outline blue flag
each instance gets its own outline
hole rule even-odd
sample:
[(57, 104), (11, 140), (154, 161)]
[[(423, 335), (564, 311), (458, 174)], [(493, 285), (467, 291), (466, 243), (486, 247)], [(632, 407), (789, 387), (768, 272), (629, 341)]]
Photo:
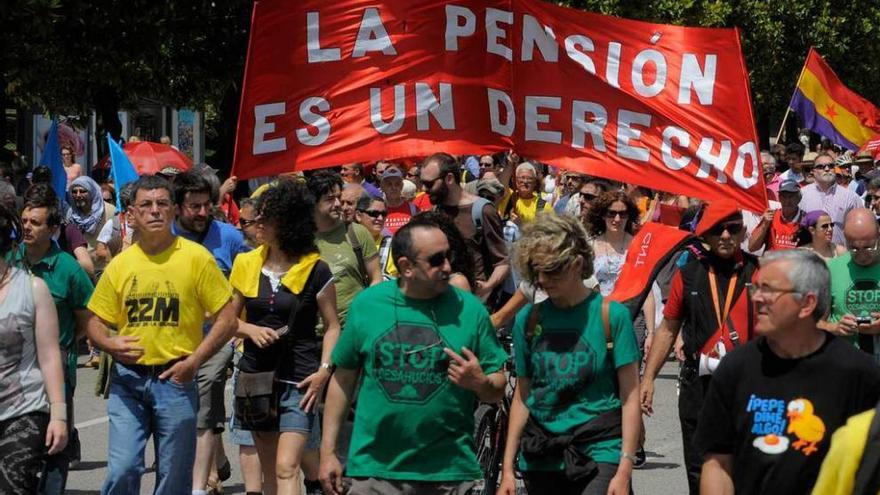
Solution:
[(118, 212), (123, 212), (121, 201), (121, 192), (124, 185), (136, 181), (139, 177), (135, 168), (120, 146), (112, 137), (108, 132), (107, 137), (110, 153), (111, 167), (111, 171), (116, 191), (116, 208)]
[(57, 119), (53, 119), (49, 132), (44, 150), (40, 160), (39, 165), (47, 166), (51, 170), (52, 185), (53, 189), (62, 203), (65, 201), (66, 196), (67, 176), (63, 164), (58, 136), (58, 124)]

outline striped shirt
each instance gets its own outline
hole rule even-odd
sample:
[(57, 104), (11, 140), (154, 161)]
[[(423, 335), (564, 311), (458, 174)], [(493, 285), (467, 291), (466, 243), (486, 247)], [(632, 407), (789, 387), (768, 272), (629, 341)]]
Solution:
[(806, 212), (821, 210), (829, 214), (834, 224), (832, 240), (837, 244), (846, 245), (843, 233), (844, 222), (846, 215), (850, 210), (864, 206), (862, 199), (852, 191), (847, 188), (833, 184), (828, 190), (824, 192), (818, 188), (815, 182), (802, 188), (802, 198), (799, 207)]

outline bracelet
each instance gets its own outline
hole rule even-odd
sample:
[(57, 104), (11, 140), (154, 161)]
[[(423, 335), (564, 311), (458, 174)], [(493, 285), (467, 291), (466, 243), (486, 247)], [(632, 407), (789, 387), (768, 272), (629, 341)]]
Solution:
[(623, 459), (629, 459), (631, 463), (635, 464), (636, 463), (636, 459), (635, 454), (631, 454), (626, 452), (621, 452), (620, 457), (621, 461)]
[(50, 421), (67, 421), (67, 403), (50, 403)]

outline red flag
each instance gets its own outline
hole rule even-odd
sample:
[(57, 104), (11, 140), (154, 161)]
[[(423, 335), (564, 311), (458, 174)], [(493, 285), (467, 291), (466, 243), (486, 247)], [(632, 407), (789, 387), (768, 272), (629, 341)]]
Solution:
[(642, 226), (630, 245), (622, 271), (609, 298), (627, 306), (635, 319), (659, 271), (672, 261), (672, 257), (688, 242), (694, 238), (690, 233), (667, 225), (653, 222), (649, 222)]
[(767, 205), (746, 70), (736, 29), (689, 28), (641, 22), (589, 13), (535, 0), (326, 0), (260, 0), (255, 3), (241, 103), (233, 174), (245, 178), (350, 163), (445, 152), (453, 154), (489, 153), (513, 148), (524, 156), (592, 175), (710, 200), (729, 197), (752, 211), (764, 211)]

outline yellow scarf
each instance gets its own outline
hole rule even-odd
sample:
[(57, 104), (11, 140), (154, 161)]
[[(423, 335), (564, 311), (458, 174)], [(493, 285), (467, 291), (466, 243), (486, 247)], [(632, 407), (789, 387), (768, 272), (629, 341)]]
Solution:
[[(258, 293), (260, 273), (268, 252), (268, 247), (263, 245), (247, 253), (240, 254), (236, 257), (229, 280), (231, 285), (244, 296), (250, 298), (256, 297)], [(281, 283), (293, 293), (298, 294), (302, 291), (314, 266), (321, 258), (317, 251), (301, 256), (297, 263), (293, 265), (281, 279)]]

